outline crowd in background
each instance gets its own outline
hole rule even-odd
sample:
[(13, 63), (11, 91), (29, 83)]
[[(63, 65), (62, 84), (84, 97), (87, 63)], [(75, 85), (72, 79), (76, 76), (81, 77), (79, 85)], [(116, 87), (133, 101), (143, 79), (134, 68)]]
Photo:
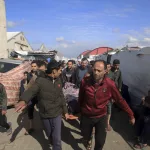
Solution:
[[(20, 102), (17, 108), (18, 110), (27, 107), (27, 111), (29, 123), (29, 126), (26, 130), (25, 134), (32, 134), (34, 131), (33, 118), (34, 120), (34, 109), (36, 104), (38, 108), (40, 116), (45, 128), (47, 135), (49, 139), (50, 143), (54, 150), (61, 150), (61, 114), (64, 113), (66, 120), (70, 117), (68, 113), (66, 101), (63, 96), (62, 89), (67, 82), (75, 84), (74, 88), (79, 88), (79, 105), (80, 109), (75, 113), (81, 113), (81, 117), (80, 121), (81, 125), (81, 133), (85, 140), (86, 149), (91, 150), (92, 146), (92, 138), (95, 133), (95, 150), (102, 150), (103, 146), (105, 142), (106, 134), (105, 132), (111, 130), (110, 120), (112, 111), (112, 107), (116, 107), (120, 106), (125, 112), (127, 112), (131, 120), (131, 123), (134, 124), (134, 118), (135, 116), (135, 131), (136, 135), (135, 148), (141, 148), (146, 147), (149, 139), (150, 127), (150, 90), (147, 96), (143, 97), (141, 101), (141, 104), (135, 107), (130, 105), (129, 95), (128, 91), (124, 91), (124, 86), (122, 79), (122, 74), (120, 68), (120, 60), (115, 59), (112, 65), (110, 62), (106, 63), (107, 62), (101, 60), (97, 61), (93, 61), (89, 62), (86, 58), (82, 58), (81, 62), (75, 62), (74, 60), (70, 60), (66, 63), (65, 61), (55, 62), (57, 61), (53, 60), (49, 63), (46, 61), (38, 60), (34, 60), (31, 64), (31, 72), (24, 72), (24, 78), (21, 82), (20, 93)], [(12, 131), (11, 126), (12, 125), (7, 123), (5, 115), (7, 97), (3, 95), (4, 91), (4, 87), (1, 85), (0, 89), (1, 91), (1, 99), (0, 101), (2, 106), (0, 109), (0, 114), (1, 125), (6, 128), (8, 133), (11, 134)], [(99, 100), (96, 107), (92, 104), (94, 104), (91, 99)], [(88, 113), (93, 111), (93, 116)], [(75, 105), (71, 105), (71, 107), (78, 107)], [(132, 111), (134, 112), (134, 116), (133, 115)], [(98, 116), (94, 115), (97, 114)]]

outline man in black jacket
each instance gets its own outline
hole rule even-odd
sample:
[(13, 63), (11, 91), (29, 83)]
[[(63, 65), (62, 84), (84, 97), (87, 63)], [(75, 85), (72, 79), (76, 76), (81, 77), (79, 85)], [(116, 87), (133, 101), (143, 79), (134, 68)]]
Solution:
[(71, 60), (70, 59), (67, 63), (67, 68), (64, 69), (62, 73), (63, 83), (69, 82), (74, 83), (75, 81), (74, 76), (74, 72), (73, 61)]
[(58, 63), (53, 61), (49, 63), (47, 67), (47, 73), (49, 75), (45, 78), (38, 78), (35, 82), (32, 87), (25, 91), (21, 97), (21, 101), (16, 105), (16, 110), (17, 112), (22, 110), (26, 107), (28, 103), (32, 98), (38, 94), (39, 96), (39, 102), (38, 100), (39, 108), (39, 112), (42, 120), (45, 127), (46, 132), (49, 139), (52, 140), (53, 150), (61, 150), (61, 119), (62, 113), (64, 113), (66, 119), (69, 119), (69, 114), (68, 116), (66, 104), (62, 90), (62, 85), (61, 81), (59, 77), (61, 72)]
[[(46, 69), (46, 63), (44, 61), (40, 60), (34, 60), (31, 65), (33, 73), (32, 74), (28, 80), (29, 80), (27, 86), (26, 90), (31, 87), (34, 83), (36, 79), (39, 75), (40, 78), (41, 76), (36, 73), (40, 71), (44, 74)], [(34, 126), (33, 122), (34, 116), (34, 108), (35, 106), (38, 102), (38, 98), (36, 95), (31, 101), (29, 105), (28, 106), (28, 114), (29, 124), (29, 128), (27, 132), (27, 134), (32, 134), (32, 133), (34, 130)]]

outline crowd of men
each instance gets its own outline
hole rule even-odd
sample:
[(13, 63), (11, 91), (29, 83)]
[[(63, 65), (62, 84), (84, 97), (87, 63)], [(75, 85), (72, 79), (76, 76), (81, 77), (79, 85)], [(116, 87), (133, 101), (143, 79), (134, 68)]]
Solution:
[[(78, 102), (80, 110), (80, 124), (81, 134), (83, 137), (83, 142), (87, 150), (92, 150), (92, 138), (95, 133), (95, 146), (94, 150), (102, 150), (105, 143), (107, 131), (111, 130), (110, 122), (112, 105), (116, 105), (120, 107), (120, 108), (128, 114), (131, 124), (134, 125), (135, 123), (136, 135), (136, 142), (134, 146), (137, 148), (141, 148), (147, 146), (148, 137), (150, 122), (150, 91), (148, 94), (142, 101), (141, 105), (139, 105), (138, 110), (131, 109), (121, 94), (122, 90), (122, 76), (121, 72), (119, 68), (120, 62), (118, 59), (114, 60), (112, 65), (102, 60), (88, 62), (87, 58), (83, 58), (82, 61), (75, 64), (73, 60), (69, 60), (66, 65), (64, 61), (60, 63), (52, 59), (50, 63), (40, 60), (36, 60), (31, 63), (31, 72), (24, 72), (24, 78), (21, 82), (20, 95), (20, 100), (16, 107), (17, 112), (21, 111), (27, 108), (29, 124), (29, 128), (26, 130), (25, 134), (32, 134), (34, 131), (33, 121), (34, 115), (34, 107), (38, 102), (38, 108), (42, 123), (43, 122), (45, 131), (49, 140), (50, 146), (55, 150), (62, 150), (61, 141), (61, 127), (62, 115), (67, 119), (71, 118), (66, 105), (66, 101), (63, 94), (62, 89), (66, 82), (70, 82), (74, 84), (75, 88), (79, 88), (79, 95)], [(1, 95), (1, 112), (0, 119), (5, 121), (5, 125), (1, 124), (1, 126), (5, 127), (10, 135), (12, 132), (11, 125), (6, 122), (5, 112), (6, 110), (6, 101)], [(2, 90), (1, 93), (5, 93)]]

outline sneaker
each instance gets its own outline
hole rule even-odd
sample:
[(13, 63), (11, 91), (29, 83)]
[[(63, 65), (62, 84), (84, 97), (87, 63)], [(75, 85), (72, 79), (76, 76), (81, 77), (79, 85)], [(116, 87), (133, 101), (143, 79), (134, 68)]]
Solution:
[(48, 145), (50, 150), (52, 150), (53, 146), (49, 143)]
[(12, 134), (12, 124), (10, 122), (8, 123), (10, 127), (9, 128), (6, 132), (7, 132), (7, 136), (8, 135)]
[(88, 143), (86, 149), (87, 150), (92, 150), (92, 138)]
[[(92, 150), (92, 138), (91, 139), (90, 141), (84, 140), (84, 139), (82, 139), (82, 143), (83, 143), (83, 145), (85, 146), (86, 150)], [(92, 137), (92, 136), (91, 136)]]

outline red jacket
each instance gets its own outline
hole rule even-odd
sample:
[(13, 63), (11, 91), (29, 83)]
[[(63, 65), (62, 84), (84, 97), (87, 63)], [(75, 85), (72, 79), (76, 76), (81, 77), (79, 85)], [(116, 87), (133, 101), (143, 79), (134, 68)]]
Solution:
[(104, 77), (103, 81), (99, 84), (95, 84), (91, 76), (89, 77), (85, 77), (82, 81), (80, 86), (79, 97), (79, 102), (81, 110), (81, 114), (84, 115), (85, 115), (91, 118), (96, 118), (101, 117), (107, 114), (107, 106), (108, 102), (112, 99), (126, 112), (130, 118), (130, 119), (134, 118), (134, 115), (132, 111), (126, 102), (122, 97), (115, 84), (112, 80), (106, 77)]

